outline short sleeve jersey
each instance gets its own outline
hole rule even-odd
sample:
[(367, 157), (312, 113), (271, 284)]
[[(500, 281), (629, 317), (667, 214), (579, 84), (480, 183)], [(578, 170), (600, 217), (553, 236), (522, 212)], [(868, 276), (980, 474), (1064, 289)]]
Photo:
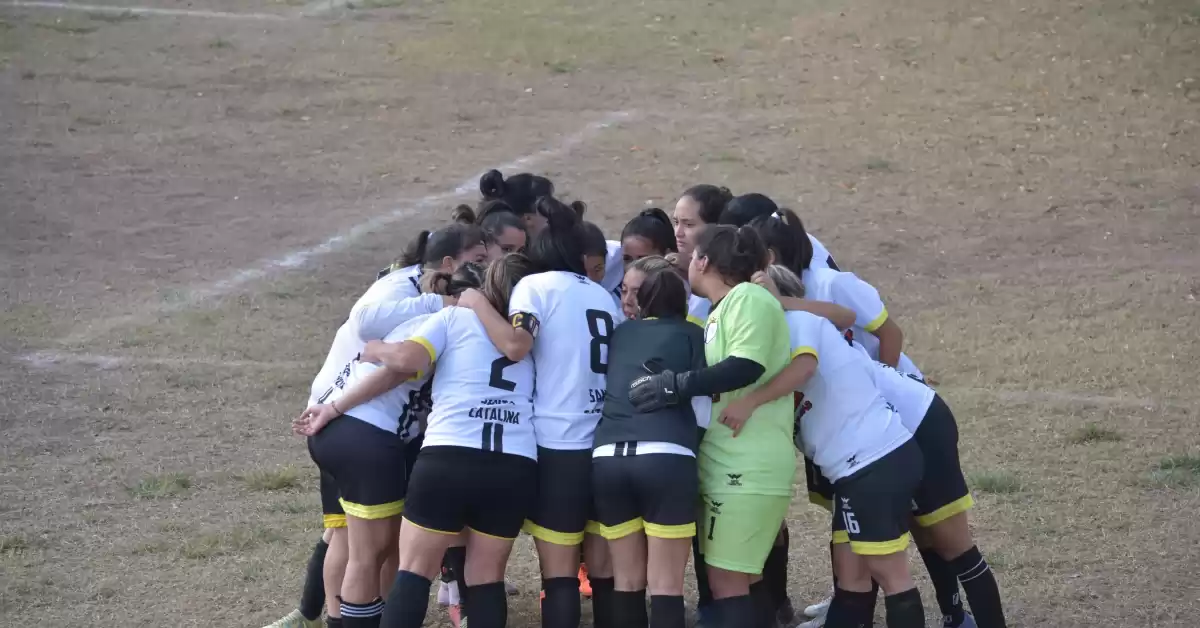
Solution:
[[(532, 354), (536, 370), (534, 421), (539, 446), (559, 450), (591, 449), (596, 425), (601, 415), (605, 391), (609, 341), (616, 325), (622, 317), (611, 295), (601, 286), (586, 277), (567, 272), (553, 271), (525, 277), (517, 284), (510, 299), (509, 315), (514, 324), (535, 330)], [(532, 322), (522, 317), (532, 317)]]
[(624, 275), (623, 252), (619, 241), (606, 241), (607, 247), (605, 274), (600, 284), (614, 299), (619, 307), (621, 296), (621, 287)]
[[(373, 425), (385, 431), (400, 435), (405, 442), (415, 439), (420, 430), (418, 418), (421, 405), (422, 388), (426, 382), (425, 376), (405, 382), (363, 404), (344, 410), (346, 415)], [(323, 402), (332, 403), (343, 395), (345, 389), (360, 381), (382, 367), (352, 358), (343, 368)], [(401, 342), (408, 339), (428, 315), (411, 319), (384, 336), (383, 340), (387, 342)]]
[(904, 426), (910, 432), (915, 433), (921, 424), (936, 395), (933, 389), (920, 380), (918, 376), (905, 374), (883, 363), (873, 362), (875, 379), (876, 384), (882, 394), (898, 411)]
[(849, 345), (835, 327), (825, 319), (800, 310), (786, 313), (792, 358), (805, 354), (813, 355), (818, 361), (817, 369), (795, 399), (796, 445), (818, 465), (826, 478), (835, 481), (853, 473), (890, 452), (911, 438), (894, 408), (886, 401), (875, 384), (874, 363), (860, 351)]
[(830, 269), (839, 270), (831, 255), (824, 245), (816, 238), (808, 233), (808, 238), (812, 246), (813, 253), (810, 262), (809, 269)]
[(706, 363), (711, 366), (731, 357), (749, 359), (763, 366), (765, 371), (758, 381), (748, 387), (720, 395), (712, 402), (712, 418), (701, 444), (698, 461), (702, 491), (712, 494), (790, 495), (796, 462), (791, 440), (793, 420), (792, 399), (786, 396), (757, 408), (735, 439), (731, 429), (716, 420), (722, 410), (732, 401), (763, 385), (780, 372), (789, 361), (787, 322), (778, 300), (762, 287), (749, 283), (742, 283), (734, 287), (708, 315), (704, 330)]
[(532, 422), (533, 365), (530, 356), (516, 363), (502, 355), (490, 341), (482, 324), (474, 312), (466, 308), (449, 307), (427, 318), (410, 338), (424, 347), (435, 364), (431, 393), (433, 406), (428, 417), (423, 446), (456, 446), (517, 455), (536, 460), (537, 451)]
[[(810, 269), (802, 273), (802, 281), (805, 287), (806, 298), (834, 303), (852, 310), (856, 317), (854, 325), (845, 334), (846, 340), (861, 343), (873, 360), (879, 360), (879, 340), (872, 334), (888, 320), (888, 312), (876, 289), (852, 273), (826, 269)], [(902, 355), (898, 364), (902, 371), (921, 375), (919, 370), (906, 355)]]
[(329, 352), (311, 387), (309, 404), (316, 403), (330, 392), (335, 380), (347, 364), (361, 352), (367, 341), (381, 338), (397, 326), (413, 317), (438, 311), (441, 307), (441, 297), (437, 295), (420, 295), (418, 285), (421, 267), (413, 266), (391, 272), (375, 282), (355, 303), (347, 319), (337, 330)]

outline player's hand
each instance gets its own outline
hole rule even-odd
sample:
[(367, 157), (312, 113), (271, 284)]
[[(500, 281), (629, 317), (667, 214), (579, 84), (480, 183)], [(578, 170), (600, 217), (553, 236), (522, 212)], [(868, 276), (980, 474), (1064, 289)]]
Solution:
[(663, 370), (660, 372), (639, 377), (632, 382), (629, 392), (629, 399), (636, 411), (644, 413), (656, 411), (679, 403), (675, 373), (669, 370)]
[(309, 407), (298, 417), (292, 422), (292, 429), (295, 434), (303, 436), (313, 436), (323, 429), (328, 423), (342, 414), (331, 404), (318, 404)]
[(743, 397), (730, 402), (720, 413), (718, 420), (720, 423), (730, 428), (733, 432), (733, 436), (736, 438), (756, 408)]
[(492, 308), (491, 304), (481, 292), (475, 289), (467, 289), (459, 295), (457, 303), (458, 307), (464, 307), (477, 310), (483, 307)]
[(766, 271), (757, 271), (752, 276), (751, 281), (755, 284), (761, 286), (767, 290), (778, 299), (781, 296), (778, 287)]

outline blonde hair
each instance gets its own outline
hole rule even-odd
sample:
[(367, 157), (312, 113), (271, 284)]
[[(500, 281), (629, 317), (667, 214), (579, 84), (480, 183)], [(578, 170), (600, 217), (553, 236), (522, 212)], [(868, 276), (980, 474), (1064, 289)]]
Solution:
[(511, 295), (516, 284), (523, 278), (538, 271), (533, 262), (523, 254), (517, 253), (510, 253), (490, 264), (484, 276), (481, 291), (498, 312), (507, 317)]
[(781, 296), (801, 298), (805, 297), (805, 288), (800, 278), (793, 272), (785, 266), (777, 264), (773, 264), (767, 267), (766, 271), (771, 280), (775, 283), (780, 292)]

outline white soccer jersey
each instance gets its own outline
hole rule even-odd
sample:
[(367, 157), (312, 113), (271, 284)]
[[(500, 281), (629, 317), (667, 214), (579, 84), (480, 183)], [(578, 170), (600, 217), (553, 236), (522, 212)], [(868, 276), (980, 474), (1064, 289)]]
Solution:
[(515, 363), (502, 355), (492, 343), (475, 313), (468, 308), (451, 307), (427, 318), (411, 339), (425, 347), (436, 364), (432, 384), (432, 409), (428, 416), (423, 446), (459, 446), (537, 459), (537, 445), (534, 434), (532, 397), (534, 384), (533, 361), (528, 357)]
[(381, 339), (392, 330), (413, 317), (436, 312), (442, 308), (442, 296), (434, 294), (420, 294), (414, 284), (419, 267), (410, 267), (390, 273), (373, 284), (355, 304), (346, 320), (337, 331), (329, 352), (311, 387), (309, 405), (314, 404), (329, 391), (344, 366), (358, 355), (369, 340)]
[(899, 412), (904, 427), (910, 432), (915, 434), (933, 401), (936, 394), (933, 389), (912, 375), (908, 375), (880, 362), (875, 362), (874, 376), (876, 384), (882, 394)]
[(795, 418), (799, 424), (797, 446), (820, 467), (822, 474), (832, 482), (855, 472), (897, 448), (913, 436), (904, 427), (898, 413), (882, 396), (875, 383), (872, 363), (858, 350), (850, 346), (834, 326), (825, 319), (803, 311), (786, 312), (793, 358), (803, 354), (813, 354), (818, 360), (817, 370), (802, 389)]
[(808, 233), (808, 238), (812, 246), (813, 253), (810, 262), (809, 269), (826, 269), (831, 268), (830, 263), (832, 256), (823, 244), (816, 238)]
[(615, 300), (620, 309), (621, 289), (624, 274), (623, 253), (620, 242), (614, 241), (606, 241), (607, 247), (605, 275), (600, 284)]
[[(879, 360), (879, 340), (873, 333), (888, 320), (888, 313), (876, 289), (852, 273), (827, 269), (810, 269), (801, 274), (806, 298), (819, 301), (831, 302), (850, 309), (855, 313), (857, 319), (845, 338), (861, 343), (873, 360)], [(901, 371), (922, 376), (921, 372), (907, 355), (902, 353), (897, 366)]]
[[(419, 419), (421, 404), (421, 390), (428, 377), (406, 381), (393, 389), (363, 404), (344, 410), (344, 414), (373, 425), (383, 430), (400, 435), (406, 443), (420, 434)], [(323, 403), (331, 403), (342, 397), (345, 389), (360, 381), (381, 367), (352, 358), (338, 374)], [(408, 339), (428, 316), (418, 316), (397, 327), (383, 337), (386, 342), (401, 342)]]
[(703, 328), (711, 311), (711, 302), (707, 299), (693, 294), (689, 294), (688, 301), (688, 311), (687, 320)]
[(509, 306), (510, 317), (519, 314), (531, 315), (539, 322), (532, 352), (536, 373), (534, 424), (539, 446), (559, 450), (590, 449), (603, 406), (606, 386), (607, 355), (612, 332), (623, 317), (612, 298), (601, 286), (582, 276), (567, 272), (552, 271), (523, 278), (514, 289)]

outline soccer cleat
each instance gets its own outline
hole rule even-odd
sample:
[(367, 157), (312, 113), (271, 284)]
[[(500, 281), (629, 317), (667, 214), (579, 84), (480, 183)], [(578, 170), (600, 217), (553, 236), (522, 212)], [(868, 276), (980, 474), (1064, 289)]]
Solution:
[(714, 613), (711, 606), (698, 606), (696, 610), (696, 617), (695, 628), (714, 628), (716, 624)]
[(810, 618), (823, 618), (828, 612), (829, 607), (832, 601), (832, 594), (830, 596), (815, 604), (807, 606), (804, 610), (804, 615)]
[(825, 624), (825, 616), (821, 616), (803, 623), (799, 624), (796, 628), (822, 628)]
[(581, 564), (578, 574), (578, 578), (580, 583), (579, 590), (582, 596), (586, 598), (592, 598), (592, 590), (586, 566)]
[(324, 625), (320, 618), (313, 620), (309, 620), (302, 615), (299, 610), (295, 610), (288, 615), (263, 628), (323, 628)]
[[(964, 613), (963, 620), (956, 628), (978, 628), (976, 623), (970, 613)], [(952, 625), (947, 621), (948, 617), (944, 617), (943, 622), (943, 626), (948, 627)]]

